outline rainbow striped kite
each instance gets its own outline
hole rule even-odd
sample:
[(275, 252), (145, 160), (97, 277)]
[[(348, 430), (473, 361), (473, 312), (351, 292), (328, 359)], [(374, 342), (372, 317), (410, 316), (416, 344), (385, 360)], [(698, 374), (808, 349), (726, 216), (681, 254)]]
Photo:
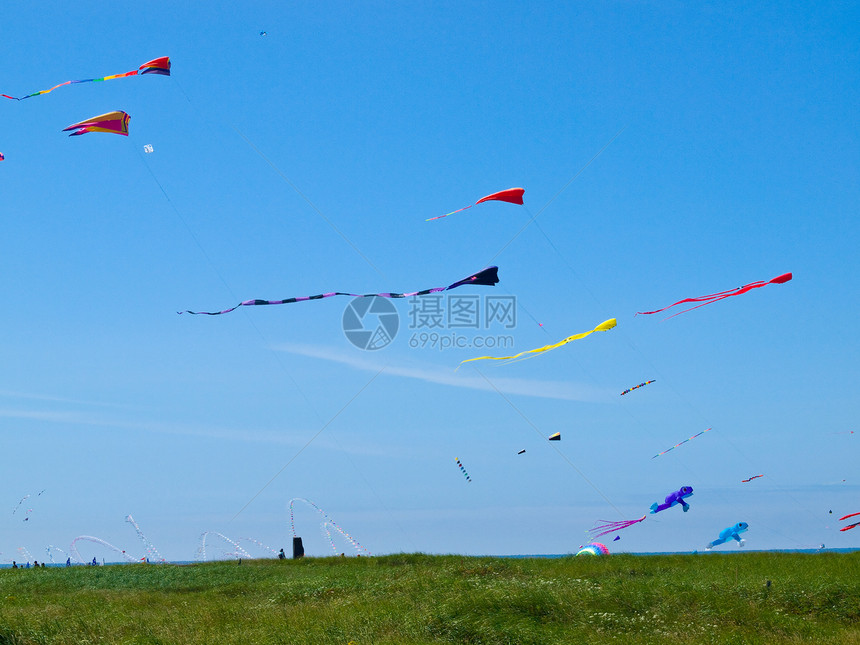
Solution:
[(639, 384), (627, 389), (621, 393), (622, 396), (634, 390), (642, 387), (648, 384), (655, 382), (655, 380), (649, 380), (647, 381)]
[(110, 80), (132, 76), (145, 74), (170, 75), (170, 61), (169, 57), (160, 57), (147, 62), (143, 64), (137, 69), (125, 73), (98, 78), (67, 81), (46, 90), (38, 91), (22, 97), (15, 97), (1, 93), (0, 96), (10, 99), (20, 101), (32, 97), (49, 93), (58, 88), (66, 85), (90, 82), (94, 82)]
[(659, 453), (651, 458), (653, 459), (660, 456), (665, 454), (670, 451), (691, 440), (711, 430), (711, 428), (709, 428), (692, 436), (686, 439), (664, 451)]
[(463, 465), (459, 459), (455, 457), (455, 460), (461, 471), (464, 476), (468, 482), (471, 482), (471, 478), (468, 474)]

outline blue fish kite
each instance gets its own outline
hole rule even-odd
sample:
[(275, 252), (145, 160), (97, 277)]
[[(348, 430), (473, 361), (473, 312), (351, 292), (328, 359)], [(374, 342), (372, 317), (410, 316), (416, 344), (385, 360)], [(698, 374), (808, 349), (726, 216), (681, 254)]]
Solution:
[(731, 539), (736, 540), (741, 547), (743, 546), (745, 541), (741, 538), (739, 534), (748, 530), (749, 526), (747, 522), (740, 522), (730, 527), (725, 528), (719, 533), (719, 537), (715, 540), (709, 543), (706, 548), (709, 550), (715, 546), (726, 542)]

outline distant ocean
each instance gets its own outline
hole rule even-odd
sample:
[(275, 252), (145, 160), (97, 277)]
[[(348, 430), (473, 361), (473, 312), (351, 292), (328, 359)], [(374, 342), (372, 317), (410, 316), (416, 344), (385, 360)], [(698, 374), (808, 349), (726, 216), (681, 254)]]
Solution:
[[(820, 549), (813, 548), (801, 549), (784, 549), (764, 550), (744, 549), (740, 548), (708, 551), (707, 550), (695, 551), (655, 552), (622, 552), (623, 554), (637, 556), (682, 555), (736, 554), (749, 553), (804, 553), (808, 554), (831, 553), (851, 553), (860, 552), (860, 548), (826, 548)], [(531, 554), (509, 555), (467, 556), (465, 557), (532, 558), (562, 558), (575, 556), (575, 552), (563, 554)], [(198, 564), (198, 561), (170, 561), (165, 564), (184, 565)], [(133, 564), (126, 562), (109, 562), (101, 561), (98, 566)], [(65, 563), (45, 563), (47, 568), (66, 567)], [(0, 564), (0, 568), (12, 568), (12, 564)], [(26, 562), (17, 564), (19, 568), (26, 569)], [(91, 566), (84, 564), (75, 564), (71, 566)], [(225, 562), (236, 561), (238, 560), (221, 560)]]

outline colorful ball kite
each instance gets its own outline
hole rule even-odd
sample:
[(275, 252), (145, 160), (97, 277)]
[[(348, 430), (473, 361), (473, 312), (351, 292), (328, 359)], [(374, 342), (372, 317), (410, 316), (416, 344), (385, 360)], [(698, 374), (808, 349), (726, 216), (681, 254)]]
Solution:
[(579, 550), (576, 555), (578, 556), (583, 555), (609, 555), (609, 550), (604, 544), (595, 542), (594, 543), (590, 543)]

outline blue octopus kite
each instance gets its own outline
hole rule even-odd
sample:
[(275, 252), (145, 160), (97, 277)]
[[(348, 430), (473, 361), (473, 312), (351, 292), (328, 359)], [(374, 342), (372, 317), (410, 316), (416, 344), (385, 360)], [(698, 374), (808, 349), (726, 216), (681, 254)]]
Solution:
[(718, 538), (707, 545), (706, 549), (709, 550), (715, 546), (726, 542), (731, 539), (737, 540), (739, 546), (743, 546), (745, 541), (741, 538), (739, 534), (748, 530), (749, 526), (747, 522), (739, 522), (734, 525), (726, 528), (721, 531)]

